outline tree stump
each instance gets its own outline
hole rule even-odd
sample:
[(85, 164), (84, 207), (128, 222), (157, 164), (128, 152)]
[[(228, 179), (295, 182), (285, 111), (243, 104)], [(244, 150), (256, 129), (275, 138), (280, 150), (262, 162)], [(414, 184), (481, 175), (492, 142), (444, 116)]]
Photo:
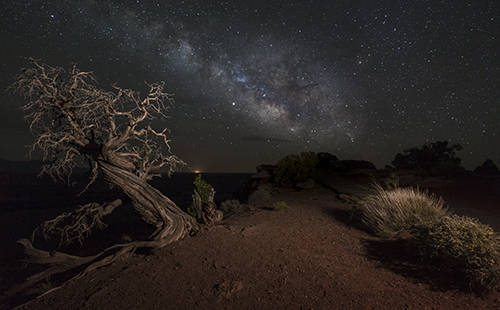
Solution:
[(216, 210), (216, 205), (214, 201), (215, 191), (212, 187), (211, 192), (208, 198), (207, 202), (203, 202), (200, 196), (197, 191), (192, 195), (193, 199), (193, 203), (197, 214), (197, 219), (208, 226), (213, 226), (215, 222)]

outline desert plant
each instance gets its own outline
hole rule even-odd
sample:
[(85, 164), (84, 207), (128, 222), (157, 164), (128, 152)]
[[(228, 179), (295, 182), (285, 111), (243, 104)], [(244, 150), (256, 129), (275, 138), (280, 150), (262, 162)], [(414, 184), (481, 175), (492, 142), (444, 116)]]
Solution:
[(461, 160), (455, 153), (463, 148), (460, 144), (448, 145), (448, 141), (438, 141), (436, 142), (424, 144), (421, 148), (414, 147), (403, 151), (402, 153), (398, 153), (392, 163), (393, 166), (397, 169), (404, 169), (419, 170), (430, 175), (443, 176), (452, 176), (460, 173), (464, 171), (464, 169), (461, 165)]
[(265, 203), (270, 199), (271, 195), (269, 191), (264, 188), (259, 188), (249, 196), (248, 200), (248, 204), (254, 206)]
[(282, 202), (277, 202), (273, 204), (272, 209), (272, 210), (277, 211), (282, 211), (280, 210), (288, 211), (289, 207), (284, 201), (280, 201)]
[(363, 225), (380, 237), (392, 237), (402, 230), (409, 229), (418, 224), (437, 221), (450, 214), (442, 198), (438, 198), (434, 195), (421, 191), (417, 188), (402, 188), (384, 189), (381, 185), (377, 183), (373, 194), (367, 196), (359, 209), (361, 220)]
[(202, 179), (201, 174), (198, 174), (193, 183), (195, 188), (194, 189), (193, 202), (187, 210), (189, 214), (196, 216), (197, 220), (207, 225), (212, 226), (217, 221), (222, 219), (222, 214), (216, 210), (216, 205), (214, 201), (215, 190), (213, 188), (209, 183)]
[(221, 203), (220, 208), (223, 213), (224, 214), (228, 214), (233, 212), (237, 212), (242, 209), (242, 206), (238, 200), (234, 199), (230, 200), (227, 200)]
[(500, 287), (500, 241), (498, 237), (490, 226), (480, 223), (475, 219), (464, 216), (453, 215), (434, 222), (425, 222), (417, 226), (417, 233), (412, 242), (421, 252), (424, 257), (436, 259), (444, 269), (449, 271), (463, 273), (464, 279), (467, 280), (471, 288), (475, 290), (489, 290)]
[[(208, 200), (212, 189), (212, 186), (201, 177), (201, 174), (198, 174), (193, 182), (194, 187), (193, 191), (197, 193), (200, 197), (201, 199), (201, 203), (207, 203)], [(198, 213), (194, 204), (195, 203), (191, 203), (188, 207), (187, 209), (187, 213), (193, 217), (198, 217)]]
[(276, 165), (273, 171), (274, 178), (274, 182), (279, 185), (283, 185), (288, 183), (292, 183), (294, 185), (298, 183), (307, 181), (309, 179), (315, 179), (315, 168), (318, 162), (318, 158), (314, 152), (302, 152), (300, 156), (293, 154), (287, 156), (280, 160)]
[(55, 282), (54, 282), (50, 280), (50, 277), (47, 277), (45, 282), (39, 284), (37, 291), (38, 295), (42, 295), (51, 290), (55, 288), (56, 286)]
[(400, 181), (398, 175), (393, 171), (392, 170), (387, 178), (386, 177), (385, 183), (385, 187), (390, 190), (392, 189), (396, 189), (400, 187)]
[(212, 189), (212, 186), (201, 177), (201, 174), (198, 174), (195, 179), (193, 183), (195, 188), (194, 189), (200, 196), (202, 204), (203, 203), (207, 203)]
[(194, 205), (194, 203), (191, 203), (188, 207), (186, 211), (189, 215), (195, 218), (199, 217), (198, 216), (198, 214)]

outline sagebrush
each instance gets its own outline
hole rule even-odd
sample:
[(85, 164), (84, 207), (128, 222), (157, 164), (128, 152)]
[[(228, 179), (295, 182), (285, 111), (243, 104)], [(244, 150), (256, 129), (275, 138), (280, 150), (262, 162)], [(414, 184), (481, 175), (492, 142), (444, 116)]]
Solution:
[(437, 260), (443, 269), (456, 273), (462, 273), (464, 278), (469, 284), (471, 289), (476, 290), (492, 290), (500, 287), (500, 241), (498, 237), (490, 226), (480, 223), (478, 220), (464, 216), (453, 215), (448, 217), (443, 218), (439, 221), (423, 223), (417, 226), (417, 233), (413, 239), (412, 242), (420, 251), (423, 256), (431, 259)]

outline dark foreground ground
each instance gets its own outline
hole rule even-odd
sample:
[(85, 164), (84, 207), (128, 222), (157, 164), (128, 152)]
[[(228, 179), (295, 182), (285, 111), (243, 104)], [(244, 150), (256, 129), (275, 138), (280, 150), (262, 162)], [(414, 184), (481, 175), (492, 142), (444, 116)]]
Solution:
[[(132, 256), (90, 273), (26, 304), (23, 309), (311, 309), (500, 309), (500, 295), (497, 291), (483, 297), (470, 293), (459, 280), (415, 258), (396, 240), (381, 240), (358, 228), (350, 216), (351, 205), (338, 200), (338, 191), (361, 195), (370, 181), (366, 175), (353, 175), (348, 177), (326, 177), (312, 189), (299, 191), (290, 188), (275, 191), (269, 200), (251, 208), (247, 206), (215, 227), (205, 229), (199, 234), (150, 253), (136, 251)], [(2, 266), (0, 275), (1, 309), (10, 309), (41, 294), (43, 287), (39, 286), (16, 292), (16, 285), (39, 268), (31, 265), (21, 270), (22, 249), (15, 244), (16, 238), (28, 236), (37, 224), (56, 215), (68, 205), (78, 204), (85, 199), (111, 200), (110, 196), (120, 196), (101, 184), (97, 193), (84, 195), (77, 200), (72, 192), (65, 187), (27, 175), (3, 175), (0, 184), (1, 209), (0, 232), (3, 237), (0, 246)], [(438, 194), (460, 213), (477, 216), (500, 231), (500, 180), (468, 176), (452, 182), (434, 179), (407, 179)], [(108, 246), (126, 234), (132, 238), (143, 238), (151, 229), (137, 220), (125, 204), (122, 213), (109, 217), (110, 225), (102, 232), (97, 231), (88, 240), (89, 245), (67, 249), (80, 255)], [(181, 207), (187, 207), (191, 200), (193, 174), (185, 174), (156, 181), (155, 186), (163, 191)], [(240, 193), (239, 189), (250, 175), (210, 175), (203, 175), (216, 189), (219, 203)], [(278, 201), (286, 201), (289, 211), (270, 211), (269, 206)], [(57, 278), (46, 280), (57, 284)]]

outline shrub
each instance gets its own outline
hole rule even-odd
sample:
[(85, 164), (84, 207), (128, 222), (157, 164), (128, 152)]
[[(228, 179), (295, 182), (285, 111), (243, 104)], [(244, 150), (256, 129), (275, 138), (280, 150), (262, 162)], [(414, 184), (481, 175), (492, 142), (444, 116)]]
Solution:
[(197, 218), (198, 216), (198, 214), (195, 207), (193, 203), (192, 203), (188, 206), (187, 211), (187, 213), (191, 216)]
[(264, 188), (259, 188), (249, 196), (248, 200), (248, 204), (254, 206), (265, 203), (265, 202), (269, 200), (271, 196), (270, 192)]
[(456, 156), (456, 152), (462, 149), (461, 144), (448, 145), (448, 141), (439, 141), (425, 144), (420, 148), (414, 147), (403, 151), (402, 153), (398, 153), (392, 163), (393, 166), (397, 169), (403, 169), (418, 170), (436, 176), (453, 176), (457, 174), (463, 173), (464, 169), (461, 165), (461, 159)]
[(383, 189), (381, 185), (375, 184), (375, 193), (366, 197), (363, 204), (359, 208), (360, 216), (363, 224), (377, 235), (385, 238), (392, 237), (402, 230), (409, 229), (419, 224), (436, 221), (450, 214), (442, 199), (414, 188), (401, 188)]
[[(198, 193), (201, 199), (202, 204), (207, 203), (212, 189), (212, 186), (204, 180), (202, 179), (201, 174), (198, 174), (193, 182), (194, 188), (193, 190)], [(193, 203), (191, 203), (189, 207), (187, 209), (187, 213), (193, 217), (197, 217), (199, 215), (198, 214), (195, 207)]]
[(302, 152), (300, 156), (293, 154), (287, 156), (280, 160), (276, 165), (273, 171), (274, 178), (274, 182), (280, 185), (291, 183), (294, 185), (298, 183), (307, 181), (309, 179), (315, 179), (315, 167), (318, 162), (318, 158), (314, 152)]
[(289, 208), (287, 204), (283, 201), (279, 202), (277, 202), (272, 206), (272, 210), (276, 211), (280, 211), (283, 210), (288, 211)]
[(423, 223), (417, 226), (418, 233), (412, 241), (420, 250), (425, 257), (436, 259), (443, 266), (445, 270), (462, 273), (472, 289), (477, 290), (490, 290), (499, 287), (500, 281), (500, 241), (498, 237), (490, 226), (480, 223), (475, 219), (464, 216), (453, 215), (449, 217), (444, 217), (440, 221)]
[(390, 171), (390, 173), (388, 177), (386, 178), (385, 183), (385, 187), (390, 190), (392, 189), (396, 189), (400, 187), (400, 181), (398, 176), (394, 171)]
[(193, 183), (195, 187), (194, 189), (200, 196), (202, 203), (207, 203), (212, 189), (212, 186), (204, 180), (202, 179), (201, 174), (198, 174)]
[(47, 277), (45, 283), (40, 283), (40, 284), (37, 290), (38, 295), (42, 295), (56, 287), (56, 283), (50, 280), (50, 277)]
[(233, 212), (237, 212), (241, 210), (242, 208), (242, 206), (238, 200), (232, 199), (234, 200), (227, 200), (221, 203), (220, 208), (224, 215), (225, 214), (229, 214)]

